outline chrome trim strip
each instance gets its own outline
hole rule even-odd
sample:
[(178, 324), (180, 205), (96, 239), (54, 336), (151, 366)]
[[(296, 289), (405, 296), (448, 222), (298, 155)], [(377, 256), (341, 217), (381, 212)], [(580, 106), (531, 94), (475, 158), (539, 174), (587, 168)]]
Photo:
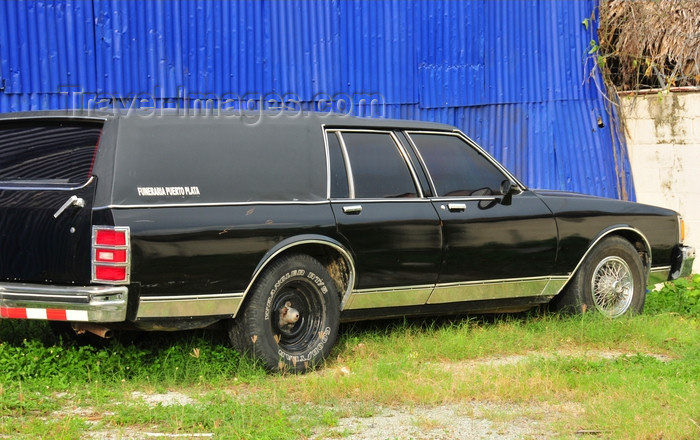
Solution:
[(403, 291), (416, 290), (431, 289), (435, 288), (436, 284), (426, 284), (422, 285), (416, 285), (395, 287), (375, 288), (361, 289), (357, 289), (353, 290), (353, 293), (360, 294), (385, 293), (390, 292)]
[(409, 131), (404, 130), (403, 133), (405, 138), (408, 140), (422, 167), (426, 176), (426, 178), (430, 187), (433, 197), (437, 197), (437, 191), (433, 181), (423, 158), (415, 143), (411, 137)]
[(437, 202), (444, 202), (448, 203), (450, 202), (469, 201), (473, 202), (484, 201), (489, 201), (500, 200), (503, 196), (461, 196), (457, 197), (441, 197), (431, 198), (432, 201)]
[(20, 283), (0, 283), (0, 307), (46, 308), (64, 310), (83, 310), (88, 312), (88, 322), (121, 322), (125, 320), (128, 300), (128, 288), (124, 286), (63, 286)]
[(207, 316), (226, 315), (235, 316), (238, 312), (242, 303), (244, 295), (243, 293), (228, 293), (224, 294), (200, 295), (167, 296), (159, 297), (141, 297), (139, 300), (138, 310), (136, 319), (184, 317)]
[(545, 276), (516, 279), (501, 279), (455, 283), (445, 283), (434, 285), (401, 286), (396, 288), (366, 289), (353, 290), (347, 304), (342, 310), (365, 309), (369, 308), (411, 306), (427, 304), (438, 304), (484, 300), (526, 297), (541, 297), (544, 302), (554, 297), (566, 283), (568, 276)]
[(352, 170), (352, 165), (349, 159), (345, 142), (341, 132), (339, 131), (334, 131), (335, 134), (339, 141), (343, 157), (347, 175), (348, 183), (349, 198), (354, 199), (355, 197), (355, 191), (354, 178)]
[(434, 286), (430, 285), (428, 286), (413, 286), (408, 288), (354, 291), (344, 310), (392, 307), (424, 305), (433, 291)]
[(326, 162), (326, 171), (327, 175), (326, 188), (327, 191), (326, 196), (327, 199), (330, 199), (331, 195), (331, 171), (330, 154), (327, 136), (326, 128), (326, 124), (321, 124), (321, 128), (323, 135), (324, 133), (323, 139), (325, 152)]
[[(76, 113), (71, 114), (69, 109), (66, 114), (60, 115), (56, 114), (36, 115), (26, 115), (12, 116), (12, 113), (6, 113), (7, 117), (0, 118), (1, 122), (10, 121), (16, 121), (52, 119), (60, 119), (80, 122), (84, 120), (93, 121), (105, 121), (109, 119), (109, 116), (87, 116)], [(25, 112), (17, 112), (20, 113), (27, 113)]]
[(493, 280), (476, 282), (456, 283), (445, 284), (436, 286), (435, 290), (428, 300), (426, 304), (435, 304), (483, 300), (514, 298), (520, 297), (551, 296), (543, 293), (550, 281), (550, 277), (537, 278), (506, 280)]
[(565, 286), (568, 281), (569, 277), (567, 276), (552, 276), (547, 284), (543, 290), (542, 295), (549, 296), (556, 296)]
[(343, 203), (352, 204), (360, 204), (383, 203), (431, 203), (431, 199), (422, 198), (390, 198), (382, 199), (384, 198), (368, 199), (357, 198), (355, 199), (334, 199), (331, 201), (335, 204)]
[(0, 182), (0, 190), (11, 190), (44, 191), (74, 191), (78, 190), (83, 189), (91, 184), (95, 180), (94, 176), (91, 176), (85, 183), (78, 186), (69, 187), (65, 186), (60, 186), (60, 184), (56, 184), (56, 186), (48, 186), (30, 185), (26, 186), (14, 185), (7, 185), (7, 182)]
[(222, 202), (200, 203), (165, 203), (143, 204), (112, 204), (93, 208), (93, 210), (110, 209), (148, 209), (152, 208), (203, 207), (247, 206), (252, 205), (318, 205), (329, 204), (328, 200), (310, 201), (305, 201), (291, 200), (289, 201), (256, 201), (234, 202)]
[(396, 134), (393, 130), (390, 134), (395, 144), (398, 148), (401, 155), (405, 163), (408, 168), (414, 182), (414, 187), (416, 188), (419, 199), (424, 197), (421, 183), (416, 172), (413, 167), (410, 159), (407, 153), (404, 148), (403, 144), (396, 135)]
[(391, 133), (393, 129), (381, 128), (332, 128), (328, 131), (344, 132), (353, 133)]
[(647, 280), (647, 286), (653, 285), (657, 284), (662, 283), (668, 280), (671, 272), (671, 265), (653, 268), (650, 271)]

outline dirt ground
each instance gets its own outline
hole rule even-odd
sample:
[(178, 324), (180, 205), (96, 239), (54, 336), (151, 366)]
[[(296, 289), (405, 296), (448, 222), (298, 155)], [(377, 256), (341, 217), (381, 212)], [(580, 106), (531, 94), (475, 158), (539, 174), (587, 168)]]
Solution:
[[(550, 431), (552, 424), (557, 422), (557, 414), (573, 415), (583, 414), (583, 410), (577, 404), (564, 402), (557, 405), (538, 403), (520, 405), (478, 401), (469, 401), (457, 404), (434, 406), (406, 406), (402, 405), (374, 407), (373, 416), (340, 418), (336, 426), (318, 430), (308, 438), (315, 440), (337, 439), (356, 440), (492, 440), (548, 439), (558, 437), (562, 434)], [(85, 439), (128, 440), (159, 438), (214, 438), (213, 433), (168, 434), (126, 428), (116, 431), (91, 431)], [(559, 356), (581, 356), (582, 353), (562, 352), (552, 353), (537, 353), (495, 358), (487, 358), (443, 365), (447, 369), (468, 369), (480, 365), (500, 366), (520, 363), (532, 356), (550, 357)], [(149, 394), (135, 391), (130, 397), (134, 400), (141, 400), (151, 406), (197, 404), (192, 398), (184, 394), (175, 392)], [(612, 359), (629, 354), (615, 351), (596, 351), (582, 354), (590, 358)], [(602, 433), (582, 431), (572, 426), (570, 435), (597, 435)], [(665, 363), (670, 360), (667, 356), (650, 354)]]

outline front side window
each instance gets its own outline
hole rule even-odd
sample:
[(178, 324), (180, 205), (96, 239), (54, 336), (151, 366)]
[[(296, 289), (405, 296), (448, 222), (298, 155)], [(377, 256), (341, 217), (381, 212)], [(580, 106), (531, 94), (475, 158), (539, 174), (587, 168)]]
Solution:
[(405, 160), (392, 136), (388, 133), (343, 132), (342, 136), (350, 163), (356, 198), (394, 198), (417, 197), (418, 195), (411, 173)]
[(45, 184), (74, 185), (83, 184), (89, 179), (101, 131), (101, 124), (67, 121), (13, 122), (0, 123), (0, 183), (19, 184)]
[(500, 193), (501, 182), (507, 178), (489, 159), (458, 136), (449, 134), (411, 133), (410, 137), (422, 158), (433, 181), (438, 197), (487, 195)]

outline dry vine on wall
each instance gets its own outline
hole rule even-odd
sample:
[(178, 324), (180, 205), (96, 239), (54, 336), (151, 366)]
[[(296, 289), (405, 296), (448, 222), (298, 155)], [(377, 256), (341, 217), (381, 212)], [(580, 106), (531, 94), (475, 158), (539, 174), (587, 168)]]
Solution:
[(591, 42), (591, 54), (597, 55), (596, 61), (602, 72), (608, 88), (619, 90), (668, 89), (675, 87), (687, 87), (700, 86), (700, 0), (600, 0), (599, 11), (598, 43)]

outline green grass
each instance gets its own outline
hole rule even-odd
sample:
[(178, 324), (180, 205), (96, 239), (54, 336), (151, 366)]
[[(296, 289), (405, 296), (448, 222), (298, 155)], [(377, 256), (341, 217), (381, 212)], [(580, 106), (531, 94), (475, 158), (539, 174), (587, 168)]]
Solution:
[[(600, 438), (694, 439), (700, 437), (700, 392), (697, 381), (700, 376), (700, 305), (696, 299), (700, 277), (667, 284), (661, 291), (649, 293), (644, 315), (611, 321), (592, 314), (568, 317), (545, 314), (430, 320), (402, 320), (343, 326), (340, 339), (324, 369), (302, 376), (268, 375), (253, 362), (230, 349), (222, 331), (140, 334), (130, 343), (113, 340), (100, 347), (82, 346), (53, 336), (45, 322), (0, 320), (0, 438), (98, 438), (100, 433), (212, 433), (218, 438), (307, 438), (317, 431), (331, 437), (342, 437), (349, 432), (333, 430), (344, 416), (372, 417), (384, 407), (414, 407), (485, 402), (514, 406), (545, 424), (549, 431), (562, 438), (578, 438), (576, 431), (596, 432)], [(192, 399), (183, 405), (154, 404), (134, 396), (176, 391)], [(509, 423), (514, 416), (510, 411), (492, 410), (485, 415), (496, 423)], [(429, 426), (434, 422), (417, 417), (415, 424)]]

